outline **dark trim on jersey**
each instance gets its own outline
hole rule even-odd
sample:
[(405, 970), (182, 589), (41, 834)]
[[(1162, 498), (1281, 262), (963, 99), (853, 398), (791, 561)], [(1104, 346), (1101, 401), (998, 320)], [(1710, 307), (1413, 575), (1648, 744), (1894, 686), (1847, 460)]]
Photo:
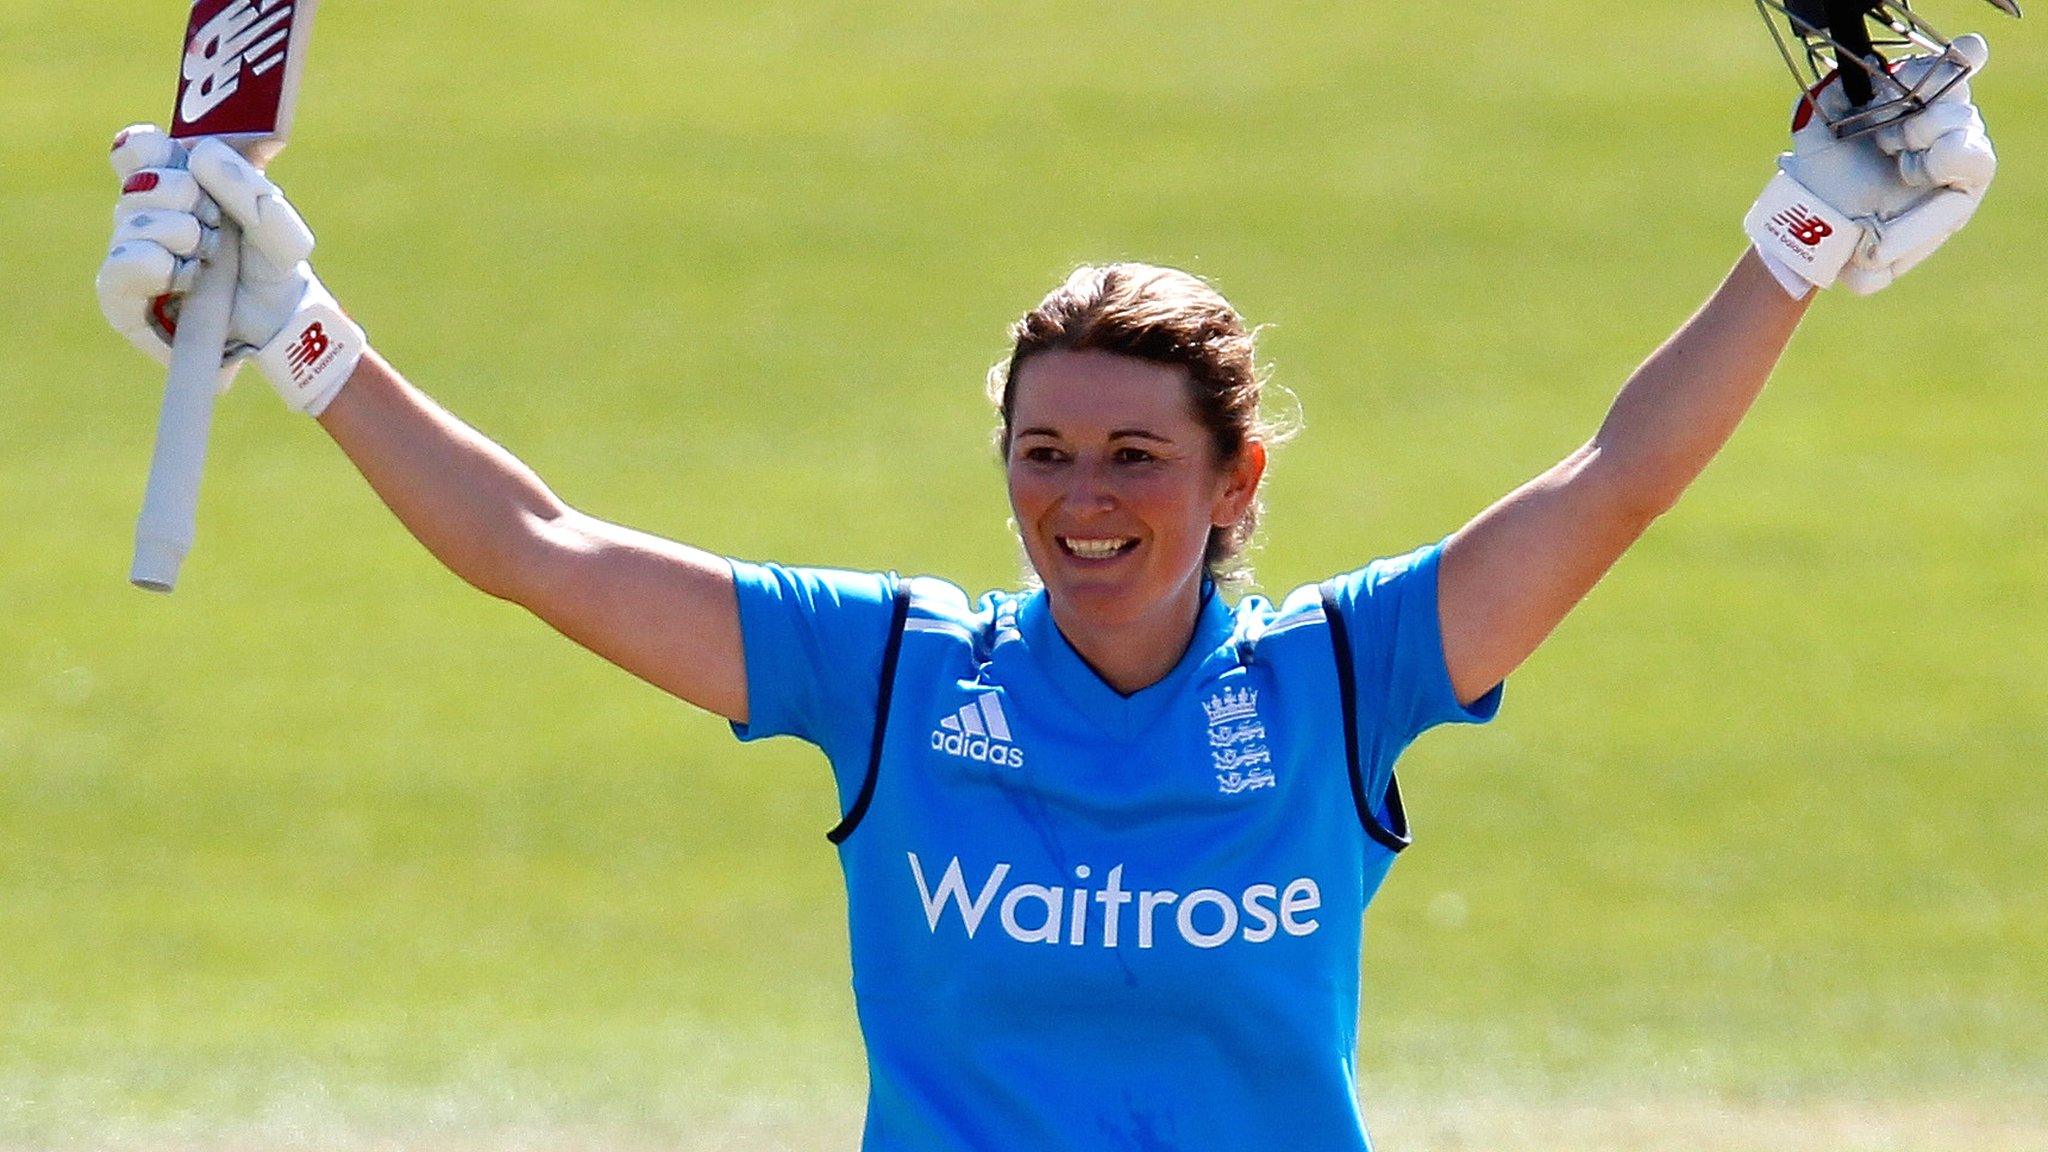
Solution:
[(1399, 853), (1412, 843), (1397, 780), (1390, 767), (1385, 803), (1392, 828), (1382, 824), (1375, 814), (1369, 800), (1360, 760), (1355, 677), (1350, 639), (1339, 608), (1335, 583), (1326, 580), (1318, 586), (1334, 652), (1343, 719), (1347, 765), (1356, 812), (1367, 834), (1375, 841), (1392, 852)]
[(883, 751), (896, 668), (901, 648), (910, 601), (909, 581), (900, 577), (896, 585), (891, 622), (880, 672), (880, 684), (869, 757), (863, 784), (855, 802), (839, 824), (826, 834), (829, 841), (836, 845), (847, 839), (864, 816), (872, 801)]

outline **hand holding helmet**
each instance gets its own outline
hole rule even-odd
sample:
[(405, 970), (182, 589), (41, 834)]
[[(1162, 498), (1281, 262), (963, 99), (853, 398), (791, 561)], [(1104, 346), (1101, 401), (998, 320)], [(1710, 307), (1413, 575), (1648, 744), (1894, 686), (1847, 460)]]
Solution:
[(1796, 296), (1839, 279), (1858, 295), (1876, 292), (1932, 253), (1972, 217), (1995, 171), (1996, 160), (1980, 114), (1971, 100), (1968, 77), (1981, 69), (1989, 52), (1980, 36), (1959, 37), (1943, 55), (1920, 55), (1898, 61), (1885, 82), (1905, 91), (1937, 91), (1924, 109), (1841, 139), (1833, 127), (1854, 112), (1838, 78), (1832, 75), (1800, 100), (1793, 121), (1793, 149), (1779, 157), (1779, 172), (1745, 218), (1745, 228), (1788, 291)]

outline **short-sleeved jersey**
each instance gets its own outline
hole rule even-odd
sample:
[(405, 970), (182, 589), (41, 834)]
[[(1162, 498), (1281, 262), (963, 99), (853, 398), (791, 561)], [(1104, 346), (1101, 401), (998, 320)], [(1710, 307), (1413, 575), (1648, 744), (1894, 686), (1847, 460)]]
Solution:
[[(1269, 600), (1249, 595), (1232, 609), (1208, 586), (1189, 650), (1165, 679), (1126, 697), (1101, 680), (1058, 632), (1044, 591), (979, 598), (936, 579), (735, 563), (751, 718), (733, 729), (743, 740), (788, 733), (818, 744), (832, 761), (846, 818), (833, 832), (847, 884), (854, 994), (871, 1070), (864, 1150), (1368, 1149), (1355, 1078), (1362, 915), (1407, 836), (1392, 765), (1416, 735), (1439, 722), (1489, 720), (1499, 705), (1499, 687), (1467, 708), (1457, 702), (1445, 667), (1435, 591), (1440, 544)], [(1354, 704), (1348, 737), (1341, 685)]]

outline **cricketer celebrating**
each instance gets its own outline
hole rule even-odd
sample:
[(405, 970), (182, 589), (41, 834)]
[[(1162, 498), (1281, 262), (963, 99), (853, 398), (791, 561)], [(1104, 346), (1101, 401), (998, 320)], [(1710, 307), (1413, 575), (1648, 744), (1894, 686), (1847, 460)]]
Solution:
[(1439, 542), (1269, 599), (1225, 600), (1254, 528), (1273, 429), (1261, 419), (1251, 331), (1228, 302), (1194, 275), (1132, 263), (1079, 269), (1015, 324), (1010, 354), (990, 375), (1010, 504), (1035, 582), (975, 599), (940, 579), (741, 562), (634, 531), (567, 507), (521, 462), (437, 405), (376, 354), (303, 260), (311, 238), (272, 181), (216, 141), (185, 147), (149, 126), (122, 132), (111, 157), (124, 186), (98, 292), (114, 328), (163, 358), (179, 302), (223, 216), (241, 226), (242, 259), (228, 357), (253, 356), (293, 408), (315, 417), (409, 530), (454, 573), (675, 696), (728, 718), (741, 740), (794, 734), (829, 756), (845, 816), (831, 832), (847, 882), (854, 992), (870, 1065), (866, 1150), (1368, 1149), (1355, 1080), (1362, 916), (1408, 834), (1393, 764), (1417, 735), (1437, 724), (1486, 722), (1500, 706), (1503, 681), (1709, 463), (1758, 395), (1818, 286), (1882, 289), (1964, 225), (1990, 182), (1995, 159), (1966, 82), (1985, 54), (1970, 37), (1894, 66), (1899, 82), (1943, 81), (1926, 111), (1847, 138), (1828, 128), (1844, 110), (1840, 85), (1824, 83), (1803, 99), (1791, 148), (1747, 224), (1753, 244), (1698, 312), (1631, 375), (1591, 440)]

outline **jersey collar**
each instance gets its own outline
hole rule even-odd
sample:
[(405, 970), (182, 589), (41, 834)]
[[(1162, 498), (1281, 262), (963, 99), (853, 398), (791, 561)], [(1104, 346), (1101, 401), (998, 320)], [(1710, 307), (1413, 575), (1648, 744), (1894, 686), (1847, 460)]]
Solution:
[(1205, 578), (1197, 623), (1188, 647), (1172, 670), (1159, 681), (1126, 697), (1107, 684), (1077, 653), (1056, 626), (1044, 588), (1034, 589), (1018, 610), (1018, 627), (1028, 650), (1052, 682), (1080, 712), (1114, 739), (1127, 741), (1141, 738), (1158, 720), (1186, 682), (1213, 652), (1233, 638), (1234, 617), (1212, 581)]

